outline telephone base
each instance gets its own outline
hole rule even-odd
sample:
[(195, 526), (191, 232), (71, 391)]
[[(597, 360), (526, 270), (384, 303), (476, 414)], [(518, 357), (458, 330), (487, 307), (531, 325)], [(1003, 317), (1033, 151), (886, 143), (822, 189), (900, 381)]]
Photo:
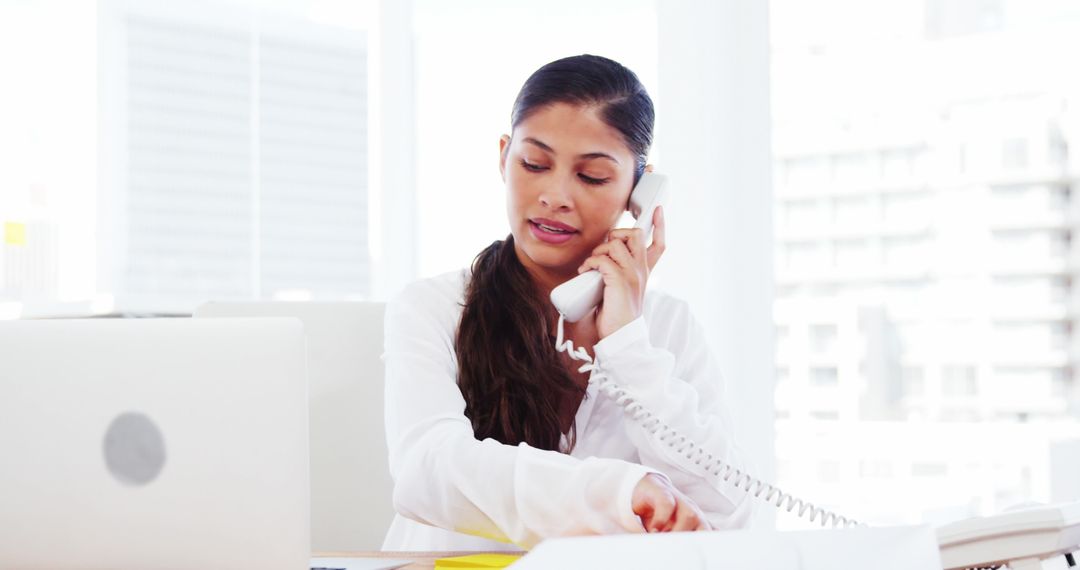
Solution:
[(947, 570), (983, 566), (995, 566), (1006, 562), (1011, 570), (1048, 570), (1052, 568), (1069, 568), (1066, 555), (1080, 548), (1080, 502), (1020, 509), (986, 517), (981, 517), (955, 522), (937, 529), (943, 566)]

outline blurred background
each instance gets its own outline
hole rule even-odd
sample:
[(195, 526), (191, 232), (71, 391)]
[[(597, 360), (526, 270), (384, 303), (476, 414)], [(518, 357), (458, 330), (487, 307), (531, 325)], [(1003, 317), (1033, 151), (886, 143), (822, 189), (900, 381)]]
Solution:
[[(650, 283), (690, 301), (720, 357), (740, 435), (758, 473), (790, 491), (869, 523), (940, 522), (998, 511), (1017, 502), (1080, 500), (1080, 326), (1080, 250), (1072, 238), (1080, 228), (1080, 74), (1069, 72), (1080, 49), (1080, 5), (1067, 0), (732, 0), (721, 2), (637, 0), (466, 1), (314, 0), (228, 1), (0, 0), (0, 318), (185, 315), (207, 300), (385, 300), (410, 281), (465, 267), (483, 247), (509, 233), (496, 157), (514, 97), (529, 73), (550, 60), (579, 53), (605, 54), (636, 71), (656, 101), (658, 120), (652, 162), (673, 181), (668, 251)], [(790, 529), (808, 525), (765, 508), (759, 522)]]

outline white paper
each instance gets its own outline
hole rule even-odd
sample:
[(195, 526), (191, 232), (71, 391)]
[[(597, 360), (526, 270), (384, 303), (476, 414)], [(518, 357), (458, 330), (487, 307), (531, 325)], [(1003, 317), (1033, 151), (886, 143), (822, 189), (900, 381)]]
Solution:
[(926, 526), (902, 527), (864, 528), (783, 532), (756, 530), (642, 534), (553, 539), (544, 541), (514, 565), (515, 570), (544, 570), (555, 568), (562, 570), (589, 569), (608, 567), (630, 569), (678, 568), (682, 569), (837, 570), (874, 568), (878, 570), (941, 570), (938, 547), (932, 530)]
[(319, 557), (310, 559), (310, 568), (322, 568), (348, 570), (391, 570), (405, 566), (412, 563), (412, 560), (379, 558), (368, 559), (360, 558), (341, 558)]

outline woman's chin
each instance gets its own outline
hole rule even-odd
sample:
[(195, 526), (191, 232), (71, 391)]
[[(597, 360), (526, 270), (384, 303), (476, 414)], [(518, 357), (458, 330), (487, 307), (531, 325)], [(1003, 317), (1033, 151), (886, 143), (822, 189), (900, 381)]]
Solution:
[(528, 248), (526, 252), (533, 264), (553, 274), (565, 273), (570, 276), (576, 275), (576, 268), (580, 266), (580, 262), (575, 262), (575, 258), (565, 252), (556, 252), (546, 251), (542, 248)]

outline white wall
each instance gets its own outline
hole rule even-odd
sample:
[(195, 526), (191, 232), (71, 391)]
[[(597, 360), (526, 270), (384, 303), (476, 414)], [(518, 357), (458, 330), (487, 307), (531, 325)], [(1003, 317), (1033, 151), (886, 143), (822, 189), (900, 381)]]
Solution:
[[(768, 3), (757, 0), (733, 0), (706, 2), (680, 1), (658, 2), (659, 37), (658, 144), (664, 149), (661, 169), (671, 177), (673, 199), (667, 211), (669, 250), (657, 272), (667, 290), (689, 301), (697, 317), (705, 323), (727, 380), (729, 402), (743, 448), (750, 454), (756, 476), (770, 480), (775, 476), (773, 390), (774, 386), (772, 240)], [(758, 525), (771, 525), (774, 519), (772, 509), (759, 510)]]
[(379, 25), (373, 27), (369, 63), (372, 76), (379, 79), (370, 99), (371, 139), (369, 160), (371, 164), (372, 258), (373, 271), (372, 299), (386, 299), (417, 276), (418, 241), (417, 236), (418, 212), (416, 178), (416, 153), (415, 62), (412, 1), (378, 0), (377, 14)]
[(504, 186), (498, 171), (498, 139), (509, 130), (512, 104), (522, 84), (532, 72), (550, 61), (587, 52), (615, 59), (636, 72), (650, 92), (656, 92), (656, 32), (654, 3), (650, 0), (553, 0), (540, 4), (491, 0), (452, 2), (417, 0), (414, 5), (416, 85), (416, 152), (418, 276), (425, 277), (467, 266), (481, 249), (509, 234)]

